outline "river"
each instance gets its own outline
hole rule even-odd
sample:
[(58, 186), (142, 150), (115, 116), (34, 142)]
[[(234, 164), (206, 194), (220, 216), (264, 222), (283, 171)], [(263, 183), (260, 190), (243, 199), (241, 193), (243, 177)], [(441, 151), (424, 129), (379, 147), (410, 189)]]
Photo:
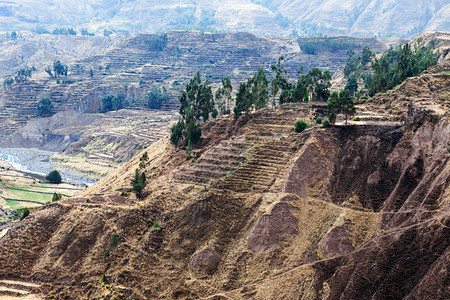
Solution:
[(40, 175), (46, 175), (53, 170), (58, 170), (62, 176), (63, 180), (78, 184), (82, 184), (88, 186), (92, 185), (97, 182), (74, 173), (69, 169), (61, 167), (51, 160), (51, 156), (56, 152), (52, 152), (34, 149), (14, 148), (0, 148), (0, 157), (9, 163), (11, 166), (20, 171)]

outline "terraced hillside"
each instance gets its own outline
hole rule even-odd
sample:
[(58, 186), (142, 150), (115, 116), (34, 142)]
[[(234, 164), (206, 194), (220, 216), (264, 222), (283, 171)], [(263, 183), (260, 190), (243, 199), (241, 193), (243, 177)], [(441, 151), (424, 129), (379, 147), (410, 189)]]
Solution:
[[(176, 109), (178, 92), (186, 81), (199, 71), (207, 75), (212, 83), (217, 84), (223, 76), (231, 76), (233, 84), (244, 80), (253, 75), (259, 66), (264, 66), (268, 71), (271, 64), (276, 62), (280, 55), (284, 55), (287, 59), (285, 66), (288, 70), (290, 78), (295, 79), (298, 71), (302, 66), (307, 70), (313, 67), (328, 68), (333, 72), (339, 66), (345, 63), (348, 48), (335, 52), (324, 51), (311, 56), (300, 51), (299, 40), (291, 38), (283, 38), (271, 36), (261, 37), (246, 33), (224, 34), (216, 34), (197, 32), (167, 32), (166, 40), (158, 35), (142, 35), (129, 39), (113, 50), (76, 61), (61, 61), (69, 64), (68, 76), (53, 79), (41, 69), (29, 81), (5, 87), (0, 91), (0, 128), (3, 135), (23, 125), (36, 114), (36, 103), (42, 97), (50, 97), (57, 111), (73, 109), (79, 112), (98, 112), (101, 107), (101, 99), (108, 94), (123, 91), (136, 108), (143, 107), (146, 102), (146, 95), (151, 86), (165, 86), (171, 95), (171, 100), (162, 107), (170, 111)], [(367, 44), (374, 50), (380, 52), (386, 49), (387, 44), (377, 39), (363, 38), (337, 37), (330, 40), (345, 42), (358, 53)], [(92, 68), (94, 77), (89, 76)]]
[[(41, 283), (33, 292), (43, 295), (54, 294), (63, 299), (86, 295), (94, 299), (113, 297), (184, 299), (265, 299), (269, 298), (291, 299), (301, 295), (314, 299), (361, 298), (384, 299), (392, 294), (396, 298), (446, 298), (445, 269), (448, 259), (448, 234), (449, 118), (433, 112), (410, 106), (403, 116), (404, 123), (391, 121), (396, 116), (380, 112), (374, 125), (337, 126), (325, 129), (316, 126), (301, 133), (293, 132), (293, 121), (300, 118), (311, 122), (321, 111), (305, 105), (262, 110), (235, 120), (223, 117), (204, 125), (204, 138), (201, 146), (193, 150), (189, 159), (183, 149), (175, 149), (166, 138), (155, 143), (147, 151), (149, 160), (142, 166), (140, 154), (106, 178), (76, 197), (49, 205), (12, 227), (0, 241), (0, 279)], [(145, 171), (149, 179), (143, 201), (128, 195), (135, 168)]]

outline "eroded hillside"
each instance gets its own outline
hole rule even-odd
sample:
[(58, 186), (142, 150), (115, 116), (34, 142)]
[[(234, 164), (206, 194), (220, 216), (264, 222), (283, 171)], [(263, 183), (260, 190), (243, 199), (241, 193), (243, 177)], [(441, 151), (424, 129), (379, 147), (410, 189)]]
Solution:
[[(223, 117), (203, 125), (204, 140), (188, 160), (184, 150), (174, 148), (166, 137), (147, 148), (148, 160), (139, 155), (78, 197), (48, 205), (12, 227), (0, 241), (0, 278), (40, 284), (32, 293), (46, 295), (55, 294), (60, 299), (129, 297), (136, 299), (156, 298), (173, 299), (387, 299), (443, 299), (448, 297), (449, 226), (450, 126), (448, 110), (444, 115), (410, 104), (402, 117), (380, 111), (375, 125), (336, 126), (327, 129), (315, 127), (298, 134), (291, 130), (296, 119), (313, 120), (324, 112), (305, 105), (266, 109), (238, 119)], [(149, 177), (144, 200), (138, 201), (130, 191), (130, 181), (137, 167)], [(374, 113), (370, 108), (361, 115)]]

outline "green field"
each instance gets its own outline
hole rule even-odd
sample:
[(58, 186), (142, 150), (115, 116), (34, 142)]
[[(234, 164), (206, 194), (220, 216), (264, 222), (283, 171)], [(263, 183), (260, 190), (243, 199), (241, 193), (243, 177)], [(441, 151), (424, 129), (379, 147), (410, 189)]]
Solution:
[(18, 202), (7, 200), (6, 202), (7, 206), (13, 207), (18, 206), (21, 204)]
[(42, 204), (46, 204), (52, 200), (52, 194), (44, 194), (36, 193), (28, 191), (14, 190), (9, 190), (8, 192), (15, 197), (22, 200), (26, 200), (31, 201), (38, 202)]

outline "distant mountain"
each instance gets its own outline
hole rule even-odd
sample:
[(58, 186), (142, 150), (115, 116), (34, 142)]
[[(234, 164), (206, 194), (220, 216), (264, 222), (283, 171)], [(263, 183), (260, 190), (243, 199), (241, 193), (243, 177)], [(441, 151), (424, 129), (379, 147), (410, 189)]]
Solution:
[(134, 33), (154, 32), (162, 29), (201, 28), (211, 27), (233, 31), (247, 31), (259, 34), (289, 34), (310, 35), (319, 33), (326, 34), (346, 34), (366, 36), (393, 36), (412, 37), (418, 33), (429, 30), (438, 31), (450, 31), (450, 3), (446, 0), (294, 0), (195, 0), (169, 0), (164, 2), (153, 0), (56, 0), (26, 1), (10, 0), (0, 2), (0, 31), (28, 30), (39, 25), (44, 25), (50, 29), (59, 26), (85, 27), (100, 34), (105, 29), (122, 30)]

